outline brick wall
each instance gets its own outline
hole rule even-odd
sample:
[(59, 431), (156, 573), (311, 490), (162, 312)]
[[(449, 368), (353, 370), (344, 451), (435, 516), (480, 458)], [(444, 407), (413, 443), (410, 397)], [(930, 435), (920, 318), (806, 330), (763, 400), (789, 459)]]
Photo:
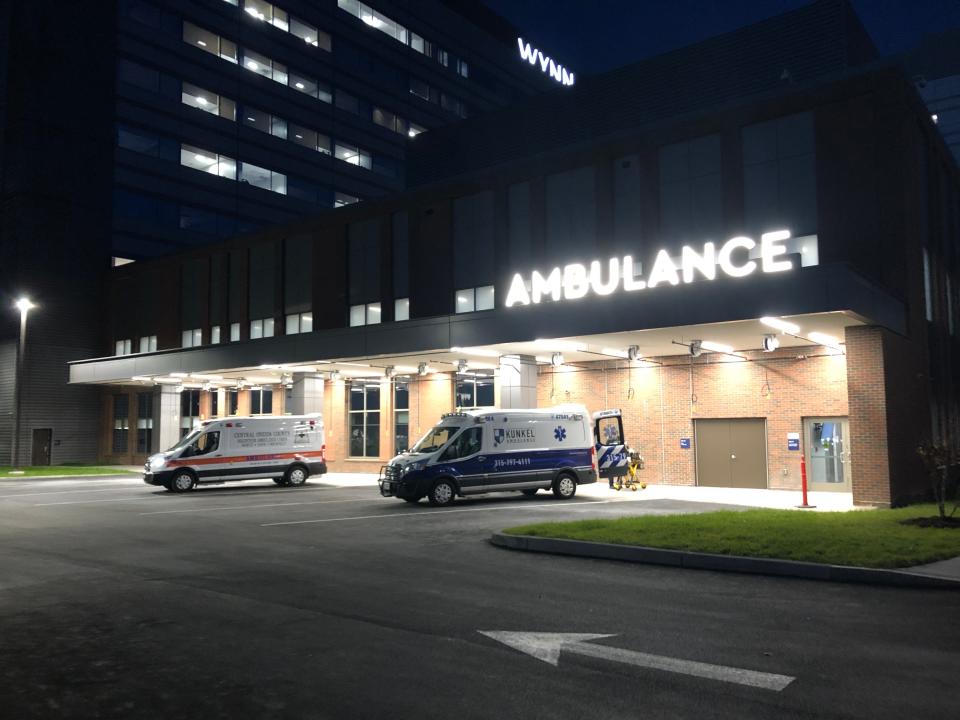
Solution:
[[(767, 452), (768, 488), (796, 489), (800, 488), (800, 452), (787, 450), (787, 433), (802, 433), (803, 418), (847, 416), (847, 358), (818, 346), (766, 353), (743, 353), (746, 361), (709, 352), (694, 360), (684, 356), (651, 358), (630, 370), (624, 361), (614, 360), (563, 366), (557, 369), (541, 368), (538, 385), (538, 404), (542, 407), (568, 402), (585, 404), (591, 412), (606, 408), (621, 408), (628, 444), (640, 451), (645, 460), (644, 478), (651, 483), (695, 485), (696, 477), (693, 420), (699, 418), (767, 418)], [(691, 438), (691, 449), (680, 449), (680, 438)]]

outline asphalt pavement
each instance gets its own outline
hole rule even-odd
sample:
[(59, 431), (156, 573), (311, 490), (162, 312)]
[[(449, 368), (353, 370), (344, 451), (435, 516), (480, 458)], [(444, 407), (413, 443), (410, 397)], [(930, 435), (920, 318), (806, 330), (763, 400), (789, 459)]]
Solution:
[(954, 718), (953, 692), (960, 663), (959, 599), (955, 592), (875, 587), (698, 571), (515, 552), (491, 546), (491, 532), (524, 522), (715, 509), (714, 505), (654, 498), (626, 500), (596, 492), (564, 503), (545, 493), (468, 499), (442, 509), (381, 498), (375, 487), (313, 482), (302, 488), (277, 488), (272, 482), (236, 483), (177, 496), (132, 480), (90, 479), (71, 481), (3, 481), (0, 489), (0, 713), (9, 718), (848, 718)]

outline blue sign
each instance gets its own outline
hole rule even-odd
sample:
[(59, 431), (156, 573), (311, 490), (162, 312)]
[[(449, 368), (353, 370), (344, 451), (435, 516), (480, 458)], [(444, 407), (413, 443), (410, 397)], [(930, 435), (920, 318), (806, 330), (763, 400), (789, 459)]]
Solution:
[(690, 438), (680, 438), (680, 449), (691, 449), (691, 442)]
[(800, 440), (793, 438), (788, 438), (787, 446), (788, 451), (800, 451)]

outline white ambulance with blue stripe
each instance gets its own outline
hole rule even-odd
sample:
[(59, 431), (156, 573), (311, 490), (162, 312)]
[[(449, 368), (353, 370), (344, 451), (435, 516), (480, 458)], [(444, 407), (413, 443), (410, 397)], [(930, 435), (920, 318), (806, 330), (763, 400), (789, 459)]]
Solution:
[(415, 503), (426, 497), (432, 505), (449, 505), (456, 497), (503, 491), (518, 491), (530, 496), (541, 490), (551, 490), (558, 499), (573, 498), (579, 485), (596, 482), (600, 476), (591, 418), (586, 408), (580, 405), (565, 405), (557, 407), (540, 409), (475, 410), (448, 414), (407, 452), (394, 458), (382, 468), (379, 482), (381, 494)]

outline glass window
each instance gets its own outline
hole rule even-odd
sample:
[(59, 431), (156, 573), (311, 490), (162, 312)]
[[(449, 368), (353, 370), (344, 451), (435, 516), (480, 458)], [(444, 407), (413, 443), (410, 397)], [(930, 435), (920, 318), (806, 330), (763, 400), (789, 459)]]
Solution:
[(437, 54), (436, 58), (438, 63), (439, 63), (445, 67), (449, 67), (449, 57), (448, 52), (442, 49), (437, 48)]
[(285, 139), (287, 136), (287, 128), (286, 121), (261, 110), (249, 107), (244, 107), (242, 115), (242, 120), (243, 124), (254, 129)]
[(455, 404), (458, 409), (467, 409), (483, 407), (494, 407), (494, 379), (493, 374), (471, 373), (457, 376)]
[(286, 317), (286, 323), (285, 334), (289, 335), (312, 332), (312, 312), (288, 314)]
[(227, 409), (228, 415), (238, 415), (238, 409), (239, 391), (235, 389), (229, 389), (226, 391)]
[(194, 389), (183, 389), (180, 396), (181, 403), (180, 430), (180, 436), (184, 437), (188, 434), (195, 428), (199, 426), (200, 418), (200, 390)]
[(272, 388), (252, 388), (250, 392), (251, 404), (251, 414), (270, 414), (273, 412), (272, 407), (272, 399), (273, 393)]
[(230, 324), (230, 341), (235, 342), (240, 340), (240, 322), (236, 322)]
[(219, 325), (215, 325), (211, 327), (210, 342), (212, 344), (219, 344), (221, 341), (221, 329)]
[(237, 63), (237, 47), (234, 43), (189, 22), (183, 22), (183, 41), (233, 63)]
[(156, 334), (151, 336), (144, 336), (139, 339), (139, 353), (156, 352), (157, 348), (157, 338)]
[(334, 207), (336, 208), (355, 203), (359, 201), (358, 197), (337, 191), (334, 196)]
[(396, 114), (378, 107), (373, 108), (372, 119), (374, 123), (387, 128), (393, 131), (397, 131), (398, 118)]
[(457, 71), (459, 75), (465, 78), (469, 78), (469, 68), (468, 63), (464, 60), (458, 58), (457, 65)]
[(372, 159), (370, 153), (355, 146), (338, 143), (336, 143), (334, 155), (338, 159), (353, 165), (361, 167), (365, 169), (371, 169), (372, 165)]
[(129, 421), (129, 397), (125, 394), (118, 394), (113, 396), (113, 415), (112, 448), (112, 453), (126, 453), (128, 449)]
[(442, 454), (440, 461), (449, 461), (468, 457), (480, 451), (482, 442), (482, 427), (477, 426), (468, 428), (459, 434)]
[(394, 321), (404, 321), (409, 319), (409, 298), (401, 298), (395, 300), (394, 317)]
[[(319, 151), (329, 153), (329, 139), (313, 130), (298, 125), (292, 124), (289, 127), (289, 134), (288, 139), (297, 144), (314, 151)], [(326, 146), (325, 148), (321, 148), (321, 137)]]
[(287, 13), (281, 9), (263, 0), (244, 0), (243, 10), (252, 17), (261, 21), (266, 22), (284, 31), (288, 31)]
[(181, 165), (229, 179), (236, 180), (236, 162), (231, 158), (198, 148), (190, 145), (181, 144)]
[(280, 173), (274, 172), (264, 168), (247, 163), (240, 163), (240, 169), (239, 180), (254, 186), (282, 194), (286, 194), (286, 176)]
[(232, 121), (236, 120), (236, 106), (233, 101), (188, 83), (182, 83), (181, 100), (183, 104), (199, 109), (214, 115), (218, 115)]
[(274, 337), (274, 318), (265, 318), (250, 321), (250, 339), (257, 339)]
[(788, 229), (796, 237), (815, 233), (817, 228), (816, 165), (813, 120), (812, 114), (808, 112), (781, 117), (773, 120), (744, 127), (741, 134), (744, 181), (744, 206), (748, 231), (759, 234), (773, 230)]
[(153, 410), (153, 392), (145, 392), (137, 394), (137, 452), (143, 454), (149, 453), (152, 448)]
[(202, 346), (202, 329), (191, 329), (182, 331), (182, 347), (187, 348)]
[(119, 340), (115, 342), (115, 355), (119, 356), (131, 354), (132, 350), (132, 341), (128, 339), (124, 340)]
[(467, 288), (455, 291), (455, 312), (460, 313), (471, 312), (475, 311), (475, 292), (473, 288)]
[(409, 84), (410, 93), (427, 101), (430, 101), (431, 94), (429, 85), (418, 78), (410, 77)]
[(349, 390), (349, 453), (351, 457), (371, 457), (375, 458), (379, 456), (379, 441), (380, 389), (379, 384), (369, 383), (350, 383)]
[(328, 33), (320, 31), (315, 27), (291, 15), (289, 32), (299, 38), (308, 44), (330, 52), (332, 46), (331, 37)]
[(318, 98), (320, 85), (316, 80), (293, 72), (289, 74), (289, 86), (300, 92), (308, 95), (314, 98)]
[(490, 310), (494, 309), (495, 305), (494, 300), (494, 285), (484, 286), (475, 289), (475, 297), (476, 311)]
[(117, 146), (121, 148), (156, 157), (160, 155), (160, 141), (159, 137), (148, 132), (135, 130), (121, 126), (117, 128)]
[(378, 301), (377, 303), (368, 303), (366, 306), (366, 324), (368, 325), (381, 323), (381, 305)]
[(409, 382), (402, 380), (397, 380), (394, 384), (394, 453), (399, 454), (409, 449)]

